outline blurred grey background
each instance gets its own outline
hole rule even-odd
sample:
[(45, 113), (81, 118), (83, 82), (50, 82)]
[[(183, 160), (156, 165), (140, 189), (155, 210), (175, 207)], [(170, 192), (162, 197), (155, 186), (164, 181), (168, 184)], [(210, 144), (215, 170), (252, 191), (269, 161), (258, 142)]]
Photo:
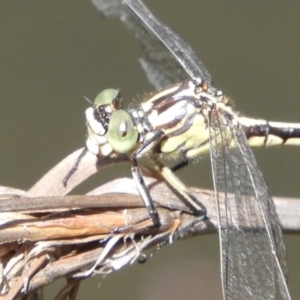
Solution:
[[(23, 189), (27, 189), (62, 158), (84, 145), (85, 137), (84, 111), (88, 105), (83, 99), (83, 95), (93, 99), (99, 91), (108, 87), (121, 88), (124, 99), (129, 103), (139, 95), (152, 90), (137, 63), (138, 47), (133, 38), (117, 20), (104, 20), (89, 1), (75, 0), (51, 1), (11, 0), (0, 2), (0, 102), (0, 136), (1, 140), (0, 155), (0, 184)], [(180, 34), (191, 45), (213, 75), (214, 80), (221, 89), (235, 100), (237, 110), (248, 116), (281, 121), (300, 122), (300, 34), (300, 1), (221, 1), (213, 0), (191, 1), (167, 0), (157, 1), (149, 0), (147, 4), (156, 16)], [(163, 249), (145, 264), (136, 264), (106, 277), (99, 276), (86, 280), (82, 285), (79, 299), (196, 299), (221, 299), (218, 238), (216, 234), (178, 242)], [(299, 170), (300, 148), (255, 149), (257, 159), (273, 195), (300, 197)], [(290, 275), (290, 291), (295, 299), (300, 292), (299, 278), (300, 260), (300, 241), (298, 236), (286, 235)], [(208, 158), (178, 173), (180, 177), (185, 179), (188, 184), (208, 188), (212, 186)], [(77, 191), (82, 193), (87, 189), (112, 178), (129, 174), (128, 168), (123, 166), (112, 169), (104, 175), (99, 174)], [(51, 299), (63, 282), (46, 287), (47, 299)]]

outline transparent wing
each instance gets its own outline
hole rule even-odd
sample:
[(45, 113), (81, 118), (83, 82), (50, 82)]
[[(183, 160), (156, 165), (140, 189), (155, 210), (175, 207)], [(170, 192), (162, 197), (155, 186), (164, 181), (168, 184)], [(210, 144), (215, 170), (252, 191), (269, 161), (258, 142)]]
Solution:
[(141, 53), (139, 59), (140, 64), (145, 72), (150, 83), (157, 89), (162, 89), (168, 85), (182, 81), (188, 77), (201, 79), (212, 84), (210, 75), (189, 45), (169, 28), (157, 20), (147, 8), (139, 1), (125, 0), (123, 5), (121, 0), (91, 0), (94, 4), (101, 12), (107, 16), (117, 16), (134, 35), (141, 45)]
[(238, 123), (230, 116), (220, 113), (216, 109), (211, 111), (210, 120), (210, 133), (211, 159), (219, 220), (219, 233), (221, 249), (221, 270), (224, 299), (274, 299), (276, 292), (276, 280), (283, 299), (290, 299), (285, 277), (287, 270), (284, 245), (281, 230), (273, 202), (265, 182), (243, 132)]

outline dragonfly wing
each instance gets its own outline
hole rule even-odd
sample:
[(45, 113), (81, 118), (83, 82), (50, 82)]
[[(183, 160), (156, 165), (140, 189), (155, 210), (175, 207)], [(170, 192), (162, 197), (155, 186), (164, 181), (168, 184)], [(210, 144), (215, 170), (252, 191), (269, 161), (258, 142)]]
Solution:
[(189, 76), (193, 78), (199, 78), (211, 84), (211, 76), (189, 45), (169, 28), (157, 20), (147, 8), (139, 1), (124, 0), (125, 5), (119, 0), (92, 0), (96, 7), (107, 16), (118, 16), (125, 25), (133, 34), (139, 42), (141, 46), (141, 53), (139, 59), (140, 64), (146, 74), (149, 81), (157, 90), (161, 89), (171, 84), (177, 83), (184, 80)]
[(274, 299), (276, 292), (276, 279), (283, 299), (290, 299), (285, 277), (287, 270), (284, 245), (280, 226), (273, 202), (261, 172), (258, 167), (252, 151), (249, 146), (244, 133), (236, 120), (230, 115), (224, 114), (213, 108), (210, 115), (210, 137), (211, 159), (219, 220), (219, 233), (221, 249), (221, 270), (224, 299)]

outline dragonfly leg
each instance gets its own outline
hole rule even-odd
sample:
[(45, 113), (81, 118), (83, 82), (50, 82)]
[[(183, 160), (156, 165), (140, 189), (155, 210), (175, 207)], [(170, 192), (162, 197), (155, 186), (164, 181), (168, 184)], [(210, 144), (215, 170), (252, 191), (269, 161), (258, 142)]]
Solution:
[(185, 167), (189, 164), (189, 160), (187, 159), (185, 159), (183, 160), (171, 168), (171, 170), (173, 173)]
[(158, 214), (148, 189), (145, 184), (141, 170), (136, 159), (133, 159), (132, 162), (131, 170), (133, 178), (134, 179), (137, 186), (139, 192), (146, 207), (153, 222), (156, 227), (158, 227), (161, 225), (160, 223)]
[[(165, 179), (168, 184), (184, 198), (185, 202), (188, 206), (193, 212), (196, 215), (203, 217), (203, 220), (206, 216), (206, 209), (204, 205), (200, 202), (188, 191), (186, 187), (172, 171), (171, 169), (161, 163), (154, 157), (152, 157), (151, 160), (154, 166), (155, 166), (155, 170)], [(175, 167), (176, 170), (178, 165), (181, 167), (182, 162), (176, 166)], [(184, 165), (184, 160), (183, 163)]]
[(137, 158), (143, 155), (143, 152), (147, 152), (153, 148), (161, 139), (164, 135), (164, 131), (156, 131), (153, 136), (146, 141), (137, 149), (133, 152), (131, 159), (131, 170), (133, 178), (135, 181), (139, 192), (152, 220), (155, 226), (158, 227), (161, 225), (160, 223), (158, 214), (153, 202), (152, 198), (147, 187), (146, 187), (140, 167), (139, 167)]

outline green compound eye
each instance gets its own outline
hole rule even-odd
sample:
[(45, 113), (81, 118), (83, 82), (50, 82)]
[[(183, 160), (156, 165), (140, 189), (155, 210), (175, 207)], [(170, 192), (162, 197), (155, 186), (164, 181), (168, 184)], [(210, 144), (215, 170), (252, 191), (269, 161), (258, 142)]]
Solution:
[(119, 91), (115, 89), (105, 89), (97, 95), (94, 101), (94, 105), (98, 107), (99, 106), (108, 104), (112, 103), (113, 100), (116, 99), (119, 94)]
[(119, 153), (126, 153), (133, 149), (136, 144), (138, 136), (138, 133), (134, 125), (130, 115), (124, 110), (117, 110), (112, 113), (109, 124), (108, 131), (107, 135), (108, 141), (113, 150)]

